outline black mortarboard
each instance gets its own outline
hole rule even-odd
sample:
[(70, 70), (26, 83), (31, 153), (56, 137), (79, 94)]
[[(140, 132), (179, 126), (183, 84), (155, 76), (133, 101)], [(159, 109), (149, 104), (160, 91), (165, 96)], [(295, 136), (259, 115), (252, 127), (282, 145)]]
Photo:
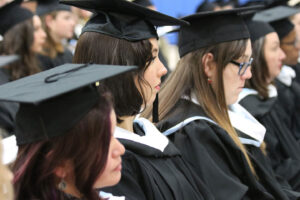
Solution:
[(24, 21), (33, 17), (33, 13), (27, 9), (21, 7), (20, 4), (23, 1), (21, 0), (15, 0), (5, 5), (0, 8), (0, 35), (4, 35), (9, 29), (18, 24)]
[(59, 5), (59, 0), (41, 0), (43, 1), (38, 1), (38, 3), (36, 11), (37, 15), (41, 16), (45, 15), (54, 11), (62, 11), (60, 10), (67, 11), (71, 11), (71, 7), (66, 5), (60, 4)]
[(15, 55), (10, 55), (6, 56), (2, 55), (0, 57), (0, 67), (6, 66), (7, 65), (18, 60), (19, 58), (19, 56)]
[[(248, 12), (242, 13), (242, 15), (244, 18), (250, 34), (250, 38), (252, 43), (256, 41), (258, 39), (272, 32), (276, 32), (269, 23), (264, 22), (260, 21), (254, 21), (253, 18), (256, 13), (256, 11), (252, 11)], [(260, 7), (263, 8), (263, 7), (264, 6)]]
[(218, 6), (217, 4), (213, 2), (208, 2), (210, 1), (206, 0), (203, 2), (197, 7), (196, 12), (197, 13), (207, 11), (214, 11), (214, 9)]
[(299, 12), (299, 10), (298, 9), (285, 6), (277, 6), (257, 13), (253, 18), (253, 20), (267, 22), (273, 27), (278, 34), (280, 39), (281, 39), (291, 32), (294, 28), (294, 26), (290, 21), (288, 18), (293, 15)]
[(147, 8), (137, 4), (123, 0), (61, 0), (61, 3), (63, 3), (74, 6), (91, 11), (95, 13), (92, 17), (86, 24), (82, 30), (82, 33), (87, 32), (96, 32), (108, 35), (114, 37), (131, 41), (136, 41), (157, 37), (155, 26), (176, 25), (186, 25), (189, 23), (158, 12)]
[(216, 44), (235, 40), (246, 39), (250, 37), (247, 27), (240, 13), (249, 10), (256, 9), (258, 8), (254, 6), (252, 7), (237, 8), (235, 9), (218, 11), (206, 12), (199, 13), (192, 15), (187, 16), (181, 19), (190, 22), (190, 26), (182, 27), (179, 32), (179, 52), (181, 58), (186, 54), (197, 49)]
[(149, 0), (131, 0), (131, 2), (141, 5), (145, 7), (153, 6), (153, 3)]
[(133, 66), (121, 66), (86, 64), (66, 64), (61, 66), (8, 83), (0, 86), (0, 100), (12, 102), (20, 102), (20, 107), (16, 117), (16, 129), (15, 133), (18, 145), (30, 143), (65, 134), (71, 128), (90, 111), (100, 98), (96, 87), (93, 83), (116, 75), (137, 68)]

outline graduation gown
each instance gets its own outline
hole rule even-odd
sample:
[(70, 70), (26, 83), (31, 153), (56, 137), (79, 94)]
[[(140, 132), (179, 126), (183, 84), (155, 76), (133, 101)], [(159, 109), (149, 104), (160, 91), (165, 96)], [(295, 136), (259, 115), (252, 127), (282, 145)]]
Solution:
[[(14, 130), (14, 122), (16, 114), (17, 110), (18, 112), (19, 105), (18, 103), (6, 102), (0, 101), (0, 128), (2, 128), (9, 134), (13, 132)], [(1, 69), (0, 70), (0, 85), (4, 84), (10, 81), (10, 78), (7, 71), (3, 68)]]
[(267, 192), (263, 186), (257, 181), (250, 168), (241, 150), (236, 146), (234, 142), (226, 132), (206, 115), (202, 108), (197, 104), (185, 99), (180, 99), (165, 119), (158, 124), (159, 129), (164, 132), (175, 145), (179, 148), (182, 153), (184, 158), (190, 163), (198, 175), (205, 183), (207, 185), (214, 195), (215, 199), (228, 199), (232, 200), (249, 199), (257, 200), (264, 199), (276, 199), (271, 194)]
[(279, 103), (283, 108), (286, 112), (286, 115), (281, 115), (284, 121), (290, 129), (296, 140), (300, 140), (300, 103), (299, 105), (300, 97), (300, 83), (297, 82), (295, 78), (296, 76), (295, 72), (292, 68), (287, 66), (283, 66), (281, 72), (275, 81), (278, 93), (278, 101)]
[(271, 163), (267, 156), (264, 154), (260, 148), (263, 142), (266, 131), (265, 127), (258, 122), (253, 116), (240, 105), (236, 103), (230, 106), (228, 111), (231, 122), (233, 126), (236, 130), (238, 134), (240, 140), (246, 148), (249, 156), (252, 162), (256, 172), (260, 180), (263, 184), (265, 188), (273, 194), (276, 199), (300, 199), (300, 193), (293, 190), (289, 183), (285, 179), (281, 177), (276, 175), (272, 168)]
[(115, 135), (124, 146), (126, 150), (124, 155), (122, 158), (122, 176), (120, 181), (116, 186), (102, 189), (103, 191), (112, 193), (119, 196), (124, 196), (128, 199), (133, 200), (170, 200), (174, 199), (183, 200), (183, 199), (190, 200), (207, 200), (214, 199), (201, 181), (182, 158), (180, 153), (176, 147), (163, 135), (159, 132), (153, 124), (144, 118), (135, 120), (134, 127), (134, 133), (128, 131), (117, 127), (115, 133)]
[(272, 92), (269, 99), (263, 101), (258, 95), (257, 91), (250, 89), (245, 88), (241, 93), (239, 99), (239, 104), (246, 108), (260, 123), (264, 125), (267, 131), (264, 140), (267, 146), (267, 154), (270, 160), (275, 173), (282, 177), (284, 177), (289, 183), (292, 186), (293, 190), (300, 191), (300, 149), (298, 144), (292, 134), (290, 130), (283, 121), (281, 117), (283, 116), (285, 112), (277, 100), (276, 92)]
[(56, 57), (55, 58), (51, 58), (47, 56), (39, 54), (38, 56), (37, 56), (40, 63), (40, 66), (42, 70), (47, 70), (55, 67), (61, 65), (68, 63), (72, 63), (73, 55), (71, 51), (66, 48), (65, 49), (63, 53), (58, 53)]

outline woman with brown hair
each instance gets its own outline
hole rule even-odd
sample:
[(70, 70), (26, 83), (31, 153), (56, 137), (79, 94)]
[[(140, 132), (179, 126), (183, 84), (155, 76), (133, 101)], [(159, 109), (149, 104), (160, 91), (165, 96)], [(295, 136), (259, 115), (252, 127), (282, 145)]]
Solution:
[[(266, 144), (266, 152), (274, 172), (283, 179), (287, 180), (294, 190), (300, 191), (300, 157), (299, 155), (300, 147), (293, 136), (292, 130), (288, 126), (286, 119), (290, 117), (290, 116), (282, 106), (278, 99), (278, 94), (277, 89), (275, 86), (275, 80), (282, 70), (283, 60), (287, 57), (280, 46), (280, 40), (278, 35), (271, 25), (265, 22), (251, 20), (247, 24), (251, 34), (252, 45), (253, 49), (252, 78), (246, 82), (245, 88), (242, 91), (239, 96), (239, 104), (246, 108), (259, 122), (265, 126), (266, 132), (264, 140)], [(290, 13), (285, 11), (284, 8), (281, 8), (281, 13)]]
[(280, 189), (278, 184), (274, 184), (257, 170), (256, 164), (248, 154), (230, 120), (228, 112), (228, 106), (235, 103), (247, 79), (251, 78), (250, 68), (252, 60), (252, 53), (249, 33), (244, 21), (239, 13), (250, 8), (241, 8), (227, 11), (206, 12), (192, 15), (182, 18), (190, 22), (191, 26), (187, 27), (181, 27), (179, 34), (179, 51), (181, 58), (175, 70), (165, 82), (159, 95), (159, 116), (161, 121), (158, 125), (159, 129), (180, 149), (184, 157), (193, 167), (197, 173), (208, 185), (216, 199), (259, 199), (290, 199)]
[(66, 5), (59, 4), (59, 0), (44, 0), (38, 2), (36, 12), (41, 18), (43, 27), (47, 35), (45, 43), (41, 55), (39, 55), (39, 59), (44, 69), (49, 69), (63, 64), (72, 62), (73, 53), (67, 48), (68, 39), (72, 38), (74, 34), (75, 24), (75, 19), (71, 11), (71, 7)]
[(161, 78), (167, 72), (164, 66), (160, 61), (158, 57), (159, 50), (155, 26), (174, 25), (185, 25), (185, 22), (152, 10), (131, 2), (122, 0), (85, 1), (71, 0), (62, 1), (81, 8), (96, 10), (93, 16), (86, 24), (78, 41), (74, 56), (73, 62), (78, 63), (91, 62), (101, 64), (137, 65), (138, 69), (130, 73), (100, 82), (100, 87), (104, 87), (112, 92), (114, 100), (114, 106), (118, 121), (115, 135), (125, 147), (126, 151), (123, 160), (122, 177), (120, 183), (113, 187), (105, 188), (104, 191), (108, 191), (118, 195), (123, 195), (132, 200), (159, 200), (180, 199), (199, 200), (204, 199), (208, 200), (213, 198), (202, 182), (194, 173), (188, 164), (183, 160), (179, 151), (165, 136), (160, 133), (152, 123), (143, 118), (135, 119), (136, 115), (152, 104), (160, 88)]
[[(99, 91), (94, 82), (96, 82), (135, 68), (130, 66), (107, 66), (83, 64), (79, 65), (69, 64), (31, 76), (0, 86), (0, 100), (5, 101), (20, 102), (20, 108), (16, 116), (16, 129), (15, 134), (18, 147), (18, 154), (13, 166), (15, 199), (37, 199), (44, 200), (53, 199), (58, 200), (73, 199), (83, 199), (96, 200), (105, 199), (99, 196), (99, 189), (117, 184), (121, 177), (121, 155), (124, 154), (125, 149), (113, 135), (116, 123), (116, 117), (111, 102), (110, 94), (104, 91)], [(12, 153), (6, 151), (6, 155)]]
[[(13, 1), (0, 8), (0, 35), (2, 35), (3, 39), (0, 43), (0, 55), (8, 55), (15, 54), (19, 56), (19, 60), (9, 64), (0, 69), (0, 85), (10, 81), (19, 79), (29, 75), (31, 75), (41, 71), (39, 65), (36, 55), (41, 51), (46, 36), (41, 26), (41, 22), (39, 17), (33, 14), (28, 10), (20, 7), (21, 1)], [(5, 108), (0, 110), (0, 124), (10, 135), (14, 128), (14, 120), (15, 114), (18, 108), (18, 105), (14, 103), (5, 103), (6, 105), (2, 104)]]

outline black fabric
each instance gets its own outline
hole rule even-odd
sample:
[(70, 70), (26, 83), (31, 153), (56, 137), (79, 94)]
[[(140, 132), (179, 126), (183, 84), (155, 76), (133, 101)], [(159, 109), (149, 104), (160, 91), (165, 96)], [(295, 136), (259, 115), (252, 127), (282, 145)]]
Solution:
[(280, 116), (284, 118), (284, 122), (291, 131), (291, 132), (294, 136), (296, 140), (300, 140), (300, 103), (299, 105), (300, 99), (300, 83), (299, 83), (294, 79), (292, 82), (291, 86), (288, 86), (276, 79), (275, 81), (278, 93), (278, 101), (281, 106), (285, 110), (287, 114), (286, 115), (282, 115)]
[(144, 7), (153, 6), (152, 2), (150, 1), (152, 0), (133, 0), (133, 4), (134, 3), (144, 6)]
[(15, 0), (10, 3), (7, 4), (0, 8), (0, 20), (1, 18), (0, 25), (0, 35), (3, 35), (10, 29), (14, 26), (24, 21), (33, 17), (33, 13), (27, 9), (21, 7), (20, 4), (23, 1), (19, 0)]
[[(267, 147), (267, 154), (271, 161), (272, 166), (276, 174), (286, 179), (295, 191), (300, 191), (300, 148), (292, 134), (289, 129), (284, 122), (283, 118), (286, 114), (285, 110), (279, 105), (277, 98), (272, 98), (263, 101), (258, 95), (250, 95), (242, 99), (239, 103), (249, 111), (258, 121), (264, 125), (267, 131), (265, 136), (265, 140)], [(259, 109), (264, 107), (264, 113)]]
[(36, 10), (36, 14), (40, 16), (42, 16), (50, 13), (54, 11), (67, 11), (71, 12), (71, 7), (66, 5), (60, 4), (59, 5), (59, 0), (45, 0), (41, 1), (38, 1), (38, 4)]
[[(215, 199), (224, 199), (224, 197), (231, 200), (252, 199), (275, 199), (256, 179), (252, 173), (242, 152), (234, 143), (225, 130), (216, 125), (205, 120), (197, 120), (190, 123), (171, 135), (169, 135), (169, 139), (177, 146), (182, 153), (184, 158), (189, 162), (200, 177), (214, 194)], [(161, 121), (158, 126), (160, 130), (164, 131), (190, 117), (197, 116), (202, 116), (207, 117), (201, 107), (187, 100), (180, 100), (174, 107), (174, 109), (168, 115), (166, 119)]]
[(294, 67), (296, 74), (296, 78), (295, 79), (298, 83), (299, 85), (300, 83), (300, 63), (297, 63)]
[(58, 53), (56, 57), (55, 58), (51, 58), (47, 56), (39, 54), (38, 55), (37, 57), (39, 61), (40, 68), (43, 70), (47, 70), (67, 63), (71, 63), (73, 58), (73, 53), (72, 55), (71, 51), (66, 48), (65, 49), (63, 53)]
[(294, 25), (288, 20), (290, 19), (281, 19), (283, 20), (279, 20), (275, 22), (271, 22), (270, 24), (276, 31), (277, 32), (280, 39), (280, 40), (284, 38), (286, 36), (293, 30), (294, 30)]
[(235, 40), (246, 39), (250, 37), (247, 27), (239, 13), (249, 10), (258, 8), (256, 7), (247, 7), (245, 8), (238, 8), (229, 10), (215, 11), (211, 11), (203, 12), (187, 16), (181, 19), (190, 22), (190, 26), (182, 27), (179, 32), (179, 40), (178, 44), (180, 57), (182, 57), (186, 54), (195, 50), (208, 46), (216, 44), (223, 42), (227, 42)]
[(271, 25), (265, 22), (255, 21), (251, 20), (247, 20), (246, 22), (248, 29), (250, 33), (250, 38), (252, 43), (259, 39), (260, 38), (272, 32), (276, 32), (275, 31), (271, 26)]
[(155, 26), (178, 25), (187, 25), (188, 23), (182, 20), (177, 19), (172, 17), (147, 8), (141, 5), (127, 1), (123, 0), (88, 0), (62, 0), (59, 2), (66, 4), (78, 7), (84, 9), (89, 10), (95, 13), (89, 21), (87, 22), (82, 31), (82, 33), (87, 32), (96, 32), (104, 34), (118, 38), (123, 39), (130, 41), (136, 41), (157, 37)]
[[(292, 188), (287, 181), (286, 181), (281, 177), (275, 174), (272, 167), (271, 162), (268, 157), (264, 154), (260, 148), (253, 145), (248, 144), (244, 144), (247, 150), (249, 156), (252, 162), (260, 181), (264, 186), (275, 198), (276, 199), (282, 199), (280, 200), (288, 199), (292, 200), (293, 199), (300, 199), (300, 193), (292, 190)], [(238, 130), (236, 130), (239, 136), (240, 137), (245, 135), (245, 134)]]
[[(13, 133), (15, 128), (14, 121), (15, 121), (15, 117), (19, 107), (19, 105), (18, 103), (8, 102), (0, 102), (0, 128), (2, 128), (6, 130), (6, 131), (9, 135)], [(8, 74), (7, 70), (3, 69), (0, 69), (0, 85), (4, 84), (10, 81), (10, 78)]]
[[(204, 185), (197, 177), (187, 164), (182, 158), (176, 147), (170, 142), (163, 152), (146, 145), (123, 139), (119, 139), (126, 149), (125, 154), (122, 158), (122, 177), (120, 182), (116, 186), (102, 189), (104, 191), (110, 192), (117, 196), (125, 195), (129, 200), (168, 200), (172, 199), (177, 200), (181, 200), (185, 199), (192, 200), (209, 200), (213, 198)], [(136, 123), (134, 126), (135, 133), (139, 135), (144, 135), (143, 130)]]

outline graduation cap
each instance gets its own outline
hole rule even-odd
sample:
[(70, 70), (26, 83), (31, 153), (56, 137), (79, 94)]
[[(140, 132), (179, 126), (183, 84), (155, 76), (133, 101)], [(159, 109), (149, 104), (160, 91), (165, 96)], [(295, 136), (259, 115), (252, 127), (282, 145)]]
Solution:
[[(242, 15), (244, 18), (250, 34), (250, 38), (252, 43), (256, 41), (258, 39), (272, 32), (276, 32), (269, 23), (264, 22), (260, 21), (254, 21), (253, 18), (256, 13), (256, 11), (252, 11), (248, 12), (242, 13)], [(263, 8), (263, 6), (260, 7)]]
[(196, 12), (197, 13), (207, 11), (214, 11), (215, 8), (219, 6), (214, 2), (210, 2), (207, 0), (206, 0), (203, 2), (197, 7)]
[(70, 11), (71, 13), (71, 7), (66, 5), (59, 4), (59, 0), (39, 0), (38, 3), (36, 11), (37, 15), (42, 16), (50, 13), (54, 11)]
[(155, 26), (178, 25), (185, 25), (189, 24), (186, 22), (144, 7), (138, 4), (123, 0), (62, 0), (59, 2), (70, 5), (91, 11), (95, 13), (82, 29), (82, 33), (87, 32), (96, 32), (108, 35), (117, 38), (124, 39), (130, 41), (136, 41), (157, 37)]
[(131, 0), (131, 2), (141, 5), (145, 7), (153, 6), (153, 3), (149, 0)]
[(7, 65), (18, 60), (19, 58), (19, 56), (15, 55), (9, 55), (7, 56), (0, 56), (0, 67), (6, 66)]
[(96, 87), (93, 83), (116, 75), (137, 68), (133, 66), (118, 66), (106, 65), (84, 64), (67, 64), (8, 83), (0, 86), (0, 101), (17, 102), (21, 104), (15, 120), (16, 124), (15, 133), (18, 145), (30, 143), (46, 139), (65, 134), (71, 128), (89, 112), (97, 102), (99, 98), (99, 94)]
[(287, 35), (294, 29), (294, 25), (292, 24), (288, 18), (293, 15), (299, 12), (299, 10), (298, 9), (285, 6), (276, 6), (276, 7), (265, 10), (257, 13), (253, 18), (253, 20), (266, 22), (270, 24), (275, 30), (278, 34), (280, 39), (284, 38)]
[(33, 17), (33, 13), (27, 9), (21, 7), (20, 5), (22, 1), (23, 0), (15, 0), (9, 3), (8, 3), (0, 8), (0, 35), (4, 35), (6, 32), (14, 26), (24, 21)]
[(246, 7), (233, 9), (229, 10), (215, 11), (209, 11), (195, 14), (187, 16), (182, 19), (190, 22), (190, 26), (182, 27), (179, 32), (179, 53), (181, 57), (190, 52), (201, 48), (220, 43), (243, 39), (246, 39), (250, 37), (247, 27), (240, 13), (249, 10), (253, 10), (257, 9), (257, 5), (252, 7)]

